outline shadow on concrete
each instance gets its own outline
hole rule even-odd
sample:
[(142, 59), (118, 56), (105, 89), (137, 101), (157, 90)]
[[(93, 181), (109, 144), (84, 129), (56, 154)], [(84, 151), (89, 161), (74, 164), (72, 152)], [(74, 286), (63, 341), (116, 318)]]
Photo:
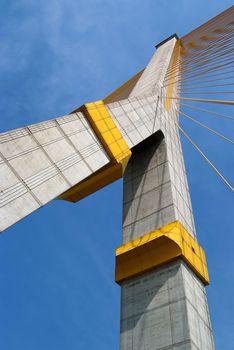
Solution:
[[(146, 330), (147, 325), (145, 323), (147, 318), (147, 314), (153, 311), (156, 319), (162, 317), (161, 311), (163, 307), (167, 307), (171, 302), (168, 281), (169, 279), (173, 279), (179, 272), (181, 264), (180, 259), (169, 263), (155, 270), (144, 273), (145, 274), (134, 278), (131, 281), (122, 283), (121, 285), (122, 289), (121, 296), (122, 299), (124, 294), (128, 294), (129, 299), (128, 303), (121, 301), (122, 308), (126, 305), (132, 304), (131, 309), (129, 313), (129, 317), (122, 319), (121, 326), (121, 334), (135, 329), (139, 321), (142, 323), (136, 337), (132, 337), (132, 341), (137, 341), (137, 348), (144, 349), (145, 343), (144, 345), (145, 340), (144, 333)], [(159, 293), (164, 293), (164, 296), (157, 299), (159, 300), (152, 308), (150, 305), (152, 301)], [(134, 310), (134, 304), (138, 306), (140, 302), (140, 310)], [(123, 308), (120, 313), (123, 314)], [(126, 288), (129, 291), (126, 293)]]
[[(132, 149), (132, 156), (129, 162), (125, 171), (124, 178), (124, 196), (123, 225), (131, 209), (132, 201), (137, 198), (138, 200), (136, 211), (134, 216), (131, 216), (131, 232), (129, 239), (130, 240), (134, 239), (134, 235), (136, 226), (139, 221), (139, 209), (141, 202), (141, 197), (144, 191), (146, 178), (146, 172), (148, 171), (149, 165), (153, 158), (157, 153), (157, 151), (161, 151), (163, 146), (164, 139), (164, 135), (161, 130), (157, 131), (157, 132), (146, 139)], [(162, 209), (162, 202), (163, 186), (160, 187), (159, 197), (154, 199), (157, 200), (157, 207)], [(155, 215), (155, 223), (154, 221), (155, 228), (158, 227), (160, 218), (159, 215)], [(163, 173), (162, 178), (164, 178), (165, 174), (166, 163), (164, 163)], [(165, 161), (167, 160), (166, 153), (166, 148), (162, 151), (165, 153)], [(137, 192), (141, 184), (141, 190), (138, 194)], [(142, 235), (147, 232), (141, 232), (140, 235)]]

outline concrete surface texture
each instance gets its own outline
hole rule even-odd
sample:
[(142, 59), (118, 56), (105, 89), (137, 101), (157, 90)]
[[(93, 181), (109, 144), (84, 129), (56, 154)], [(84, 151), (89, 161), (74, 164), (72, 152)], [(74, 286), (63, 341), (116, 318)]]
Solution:
[[(157, 268), (153, 271), (144, 273), (138, 277), (131, 278), (121, 284), (121, 350), (154, 350), (179, 349), (188, 350), (192, 349), (209, 350), (214, 349), (213, 340), (204, 285), (183, 261), (179, 260)], [(167, 151), (167, 142), (163, 135), (160, 131), (132, 149), (133, 153), (124, 175), (123, 208), (123, 244), (132, 240), (178, 219), (178, 203), (173, 194), (174, 183), (173, 170), (170, 166)], [(190, 207), (190, 218), (192, 218), (192, 212)], [(183, 224), (187, 218), (182, 217)], [(155, 254), (160, 254), (160, 251), (155, 251)], [(180, 161), (183, 162), (182, 154)]]
[[(204, 286), (189, 268), (181, 261), (177, 261), (129, 280), (121, 284), (121, 350), (140, 349), (154, 350), (159, 349), (213, 349), (213, 342), (205, 291)], [(171, 176), (170, 167), (168, 159), (166, 141), (162, 133), (158, 132), (132, 149), (133, 153), (124, 176), (123, 213), (123, 243), (127, 242), (177, 219), (178, 219), (177, 203), (173, 196), (173, 180)]]
[(214, 349), (212, 334), (205, 290), (203, 285), (190, 269), (181, 261), (179, 260), (122, 283), (121, 288), (121, 350), (210, 350)]
[(5, 133), (0, 135), (0, 175), (1, 179), (0, 208), (0, 229), (1, 231), (8, 227), (56, 197), (99, 169), (109, 162), (109, 158), (94, 132), (81, 112), (70, 115)]
[[(0, 135), (0, 174), (1, 178), (0, 207), (0, 230), (3, 230), (60, 195), (109, 163), (110, 159), (82, 112), (78, 112), (67, 116), (4, 133)], [(177, 128), (175, 124), (177, 120), (177, 104), (173, 102), (169, 111), (165, 107), (164, 101), (161, 97), (163, 80), (169, 65), (172, 53), (176, 43), (176, 38), (172, 38), (157, 49), (153, 57), (148, 65), (131, 88), (122, 93), (123, 100), (116, 102), (109, 102), (106, 106), (122, 134), (129, 147), (132, 148), (160, 129), (165, 137), (169, 171), (172, 179), (173, 185), (171, 189), (177, 217), (186, 228), (195, 236), (195, 230), (192, 215), (186, 176), (181, 154), (181, 147)]]

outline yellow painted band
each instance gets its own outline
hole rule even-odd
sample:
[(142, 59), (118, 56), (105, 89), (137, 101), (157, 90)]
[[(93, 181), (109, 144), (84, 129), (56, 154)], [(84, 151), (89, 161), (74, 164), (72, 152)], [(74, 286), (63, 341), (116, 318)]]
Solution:
[(99, 139), (105, 150), (113, 162), (121, 164), (124, 171), (129, 159), (131, 155), (131, 151), (118, 128), (115, 123), (104, 104), (103, 101), (92, 102), (81, 107), (81, 110), (85, 115)]
[(57, 198), (74, 202), (75, 202), (83, 198), (122, 177), (123, 174), (131, 155), (131, 151), (104, 104), (103, 101), (99, 101), (87, 104), (86, 104), (79, 108), (76, 112), (79, 111), (83, 112), (90, 124), (92, 128), (109, 157), (111, 162), (100, 170), (96, 172), (80, 183), (64, 193)]
[[(174, 86), (176, 73), (171, 73), (171, 78), (169, 79), (168, 86), (166, 92), (166, 98), (164, 104), (164, 106), (168, 112), (170, 110), (172, 101), (171, 101), (170, 97), (174, 96), (173, 95)], [(177, 40), (172, 54), (171, 61), (169, 67), (173, 70), (178, 62), (181, 53), (181, 49), (180, 40)]]
[(209, 279), (205, 255), (203, 250), (196, 241), (187, 231), (179, 221), (175, 221), (156, 230), (146, 234), (123, 245), (116, 249), (116, 273), (115, 278), (118, 283), (143, 273), (157, 267), (179, 258), (182, 258), (190, 267), (198, 277), (202, 280), (205, 285), (209, 284)]

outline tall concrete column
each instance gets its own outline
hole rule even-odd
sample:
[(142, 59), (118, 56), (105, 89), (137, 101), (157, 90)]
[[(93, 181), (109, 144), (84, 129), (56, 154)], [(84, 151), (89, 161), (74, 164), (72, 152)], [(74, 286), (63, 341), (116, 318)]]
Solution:
[[(215, 100), (210, 98), (214, 84), (209, 86), (210, 92), (198, 92), (198, 81), (210, 77), (210, 73), (223, 65), (214, 67), (213, 61), (231, 54), (221, 43), (230, 43), (233, 24), (234, 6), (181, 38), (174, 34), (159, 43), (149, 63), (139, 72), (102, 100), (84, 104), (68, 115), (0, 134), (0, 232), (54, 199), (76, 202), (118, 179), (124, 176), (123, 221), (123, 233), (122, 246), (116, 249), (116, 281), (121, 287), (121, 350), (213, 350), (214, 347), (205, 290), (209, 280), (204, 251), (197, 242), (194, 220), (179, 134), (179, 114), (192, 119), (179, 109), (184, 106), (196, 111), (197, 107), (180, 102), (232, 104), (229, 100)], [(220, 76), (226, 77), (231, 72), (221, 71)], [(225, 66), (231, 63), (231, 58), (227, 56)], [(213, 111), (197, 108), (209, 114)], [(188, 91), (191, 82), (192, 91)], [(197, 97), (202, 93), (202, 99)]]
[[(151, 240), (149, 232), (159, 232), (163, 224), (162, 232), (166, 235), (171, 232), (171, 228), (178, 219), (178, 213), (173, 192), (173, 183), (167, 153), (167, 143), (160, 131), (132, 149), (133, 153), (124, 176), (123, 213), (123, 246), (119, 249), (120, 255), (117, 254), (116, 279), (121, 287), (121, 350), (162, 350), (166, 349), (181, 350), (212, 350), (214, 347), (204, 284), (207, 284), (203, 277), (199, 274), (185, 257), (174, 252), (165, 257), (168, 251), (171, 251), (170, 240), (160, 241), (161, 237)], [(193, 243), (192, 249), (197, 251), (196, 240), (187, 232)], [(146, 259), (150, 259), (148, 263), (144, 263)], [(158, 244), (151, 245), (158, 240)]]

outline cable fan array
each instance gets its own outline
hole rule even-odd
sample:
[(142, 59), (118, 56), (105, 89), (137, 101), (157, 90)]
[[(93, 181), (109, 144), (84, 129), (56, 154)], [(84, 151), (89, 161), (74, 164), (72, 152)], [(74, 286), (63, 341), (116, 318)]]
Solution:
[[(234, 134), (234, 118), (231, 114), (234, 103), (233, 97), (234, 93), (234, 19), (234, 5), (232, 7), (200, 27), (178, 40), (174, 50), (172, 59), (165, 78), (162, 91), (162, 98), (165, 99), (165, 104), (175, 102), (176, 107), (180, 116), (185, 119), (213, 133), (230, 144), (234, 145), (234, 140), (200, 121), (201, 118), (207, 116), (217, 118), (223, 118), (230, 121), (230, 128), (233, 128), (233, 136)], [(181, 132), (204, 158), (229, 188), (234, 192), (234, 188), (215, 166), (181, 126), (176, 123)]]

